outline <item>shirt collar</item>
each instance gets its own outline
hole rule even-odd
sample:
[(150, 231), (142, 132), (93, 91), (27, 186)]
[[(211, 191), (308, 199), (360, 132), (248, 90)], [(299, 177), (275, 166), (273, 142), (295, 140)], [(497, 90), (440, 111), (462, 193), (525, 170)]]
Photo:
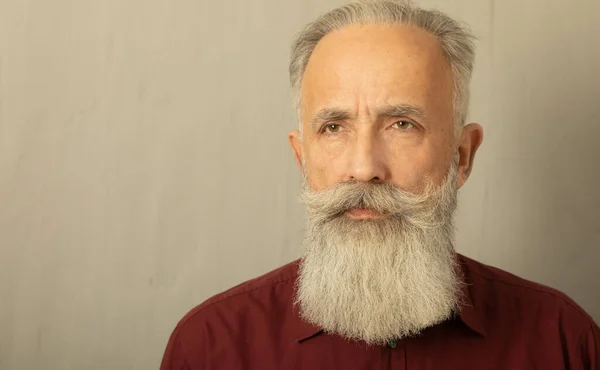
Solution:
[(487, 329), (482, 310), (481, 304), (477, 302), (476, 297), (477, 297), (476, 290), (477, 287), (474, 286), (473, 281), (469, 267), (469, 260), (467, 257), (457, 254), (458, 261), (462, 275), (463, 281), (460, 294), (461, 298), (459, 317), (463, 323), (475, 332), (483, 336), (487, 336)]
[[(297, 342), (300, 343), (304, 342), (306, 340), (310, 339), (319, 335), (324, 331), (320, 328), (308, 322), (303, 319), (298, 315), (295, 316), (298, 318), (297, 334), (295, 336)], [(297, 312), (297, 305), (295, 309)]]
[[(457, 253), (457, 258), (462, 276), (463, 284), (461, 284), (460, 293), (461, 298), (460, 305), (460, 309), (458, 316), (465, 325), (473, 331), (482, 336), (487, 336), (487, 329), (482, 315), (481, 308), (474, 304), (475, 288), (473, 284), (468, 263), (469, 259)], [(324, 330), (306, 321), (300, 317), (298, 305), (294, 305), (295, 318), (297, 318), (296, 333), (295, 337), (296, 341), (300, 343), (304, 341), (320, 335)]]

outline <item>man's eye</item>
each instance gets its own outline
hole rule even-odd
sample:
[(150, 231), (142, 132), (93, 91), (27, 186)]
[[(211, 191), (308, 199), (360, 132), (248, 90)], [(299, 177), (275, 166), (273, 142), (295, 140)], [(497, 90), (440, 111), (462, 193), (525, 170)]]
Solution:
[(340, 131), (341, 127), (339, 124), (326, 124), (328, 125), (324, 126), (322, 131), (324, 132), (331, 133), (336, 133)]
[(402, 130), (406, 130), (411, 128), (415, 126), (411, 123), (407, 121), (397, 121), (399, 122), (395, 122), (392, 126), (394, 126), (394, 127)]

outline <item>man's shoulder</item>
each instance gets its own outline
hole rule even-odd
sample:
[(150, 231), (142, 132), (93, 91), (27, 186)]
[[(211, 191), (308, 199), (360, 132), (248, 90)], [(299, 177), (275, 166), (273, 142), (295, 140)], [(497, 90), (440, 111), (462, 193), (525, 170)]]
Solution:
[(296, 260), (250, 280), (244, 282), (233, 287), (210, 298), (197, 307), (199, 308), (206, 307), (237, 296), (243, 296), (251, 293), (257, 290), (273, 288), (275, 285), (283, 283), (293, 283), (297, 275), (299, 260)]
[(299, 261), (294, 261), (263, 275), (233, 287), (208, 299), (191, 310), (180, 320), (172, 333), (166, 349), (161, 368), (166, 369), (195, 368), (203, 368), (204, 364), (214, 361), (228, 363), (227, 368), (243, 368), (239, 358), (219, 358), (225, 353), (227, 348), (259, 354), (267, 347), (276, 350), (281, 350), (279, 341), (286, 344), (300, 325), (293, 306), (293, 297)]
[(515, 275), (499, 268), (476, 261), (461, 255), (461, 262), (466, 266), (469, 276), (469, 284), (473, 284), (473, 289), (478, 300), (478, 304), (497, 308), (497, 310), (507, 310), (512, 309), (517, 310), (520, 314), (545, 315), (566, 315), (571, 323), (577, 323), (584, 326), (593, 323), (593, 319), (571, 298), (566, 294), (556, 289)]
[[(223, 311), (228, 314), (234, 314), (237, 309), (247, 305), (248, 302), (258, 303), (261, 301), (267, 301), (271, 304), (279, 302), (283, 305), (291, 304), (293, 291), (297, 275), (299, 260), (295, 260), (265, 274), (244, 282), (224, 291), (209, 298), (189, 311), (180, 321), (178, 326), (184, 325), (190, 321), (197, 320), (201, 320), (208, 315)], [(272, 299), (276, 295), (278, 299)]]

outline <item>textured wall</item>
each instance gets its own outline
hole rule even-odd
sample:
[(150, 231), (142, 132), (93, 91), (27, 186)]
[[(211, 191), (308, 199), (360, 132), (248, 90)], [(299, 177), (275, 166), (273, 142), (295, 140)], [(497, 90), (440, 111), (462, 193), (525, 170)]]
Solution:
[[(207, 297), (295, 258), (302, 231), (302, 209), (295, 199), (299, 178), (284, 136), (295, 124), (287, 84), (287, 59), (291, 37), (308, 19), (344, 1), (298, 0), (207, 1), (202, 0), (0, 0), (0, 370), (43, 369), (156, 369), (171, 330), (184, 313)], [(422, 0), (425, 7), (437, 7), (471, 24), (479, 38), (471, 117), (485, 127), (485, 138), (472, 176), (460, 195), (458, 249), (467, 255), (565, 291), (600, 321), (600, 277), (596, 274), (600, 253), (600, 169), (598, 149), (600, 142), (600, 27), (600, 1), (526, 0)]]

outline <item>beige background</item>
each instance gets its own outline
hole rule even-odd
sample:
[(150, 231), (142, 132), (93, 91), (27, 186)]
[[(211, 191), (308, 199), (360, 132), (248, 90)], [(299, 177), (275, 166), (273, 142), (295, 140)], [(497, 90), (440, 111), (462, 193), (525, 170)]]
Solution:
[[(308, 20), (343, 1), (283, 0), (0, 0), (0, 369), (156, 369), (171, 330), (188, 310), (213, 294), (294, 259), (302, 233), (303, 210), (295, 198), (299, 179), (284, 137), (295, 125), (287, 82), (287, 59), (291, 37)], [(469, 256), (563, 290), (600, 321), (600, 277), (597, 273), (600, 254), (600, 71), (600, 0), (429, 0), (422, 5), (439, 8), (471, 24), (479, 38), (471, 118), (485, 125), (486, 135), (473, 175), (460, 195), (458, 249)]]

